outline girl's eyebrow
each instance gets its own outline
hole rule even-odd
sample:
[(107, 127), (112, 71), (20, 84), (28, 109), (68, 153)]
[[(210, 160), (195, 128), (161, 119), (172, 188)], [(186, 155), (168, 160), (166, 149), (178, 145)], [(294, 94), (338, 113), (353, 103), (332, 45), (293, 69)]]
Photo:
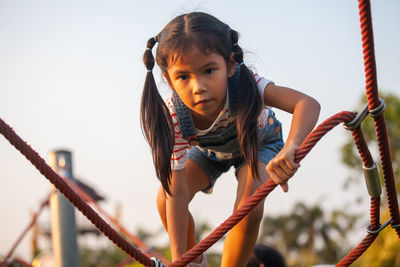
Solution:
[(207, 63), (202, 66), (201, 68), (205, 68), (210, 66), (217, 65), (217, 62), (213, 61), (211, 61)]
[[(217, 65), (217, 62), (213, 61), (209, 61), (211, 62), (208, 62), (200, 67), (200, 69), (203, 69), (208, 67)], [(173, 76), (174, 76), (181, 74), (185, 74), (189, 72), (185, 70), (179, 70), (179, 69), (172, 72)]]

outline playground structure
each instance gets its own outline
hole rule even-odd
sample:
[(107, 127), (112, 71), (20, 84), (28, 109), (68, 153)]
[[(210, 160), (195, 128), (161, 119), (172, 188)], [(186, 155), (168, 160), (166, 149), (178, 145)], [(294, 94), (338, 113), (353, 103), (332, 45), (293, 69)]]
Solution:
[[(381, 230), (390, 225), (400, 238), (400, 217), (394, 180), (388, 136), (384, 115), (385, 106), (383, 101), (379, 99), (378, 95), (375, 58), (370, 3), (366, 0), (359, 0), (360, 18), (366, 81), (367, 104), (363, 111), (357, 114), (353, 112), (343, 111), (327, 119), (310, 134), (296, 152), (295, 161), (300, 162), (324, 135), (340, 123), (345, 124), (345, 128), (351, 131), (362, 161), (369, 194), (371, 198), (370, 223), (366, 237), (342, 260), (335, 266), (348, 266), (364, 253), (376, 238)], [(79, 190), (62, 178), (27, 144), (0, 118), (0, 131), (11, 144), (16, 148), (77, 208), (103, 233), (114, 243), (130, 256), (146, 266), (163, 266), (161, 257), (151, 259), (122, 237), (96, 213), (92, 207), (87, 204), (91, 200), (81, 198)], [(184, 255), (167, 266), (184, 266), (210, 247), (243, 218), (263, 199), (277, 186), (269, 180), (254, 193), (241, 208), (236, 211), (207, 237)], [(363, 119), (370, 114), (374, 121), (382, 165), (384, 182), (391, 219), (381, 225), (379, 220), (380, 208), (380, 199), (381, 189), (377, 169), (363, 136), (360, 126)], [(3, 262), (1, 266), (7, 266), (7, 262)]]

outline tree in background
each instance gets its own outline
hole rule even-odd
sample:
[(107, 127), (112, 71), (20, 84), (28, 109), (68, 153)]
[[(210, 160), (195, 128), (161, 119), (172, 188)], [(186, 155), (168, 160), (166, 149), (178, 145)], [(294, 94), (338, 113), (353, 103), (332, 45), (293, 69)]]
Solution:
[[(400, 240), (392, 228), (389, 227), (381, 232), (371, 247), (366, 251), (362, 257), (353, 264), (353, 266), (377, 266), (381, 267), (388, 266), (400, 266)], [(381, 96), (384, 100), (386, 105), (385, 116), (386, 123), (391, 151), (393, 168), (397, 191), (399, 197), (400, 185), (400, 98), (392, 94), (384, 94)], [(354, 170), (358, 177), (361, 175), (362, 167), (362, 162), (355, 147), (353, 139), (351, 138), (342, 146), (342, 160), (345, 165)], [(379, 168), (382, 185), (383, 183), (383, 178), (381, 166), (379, 159), (379, 155), (377, 151), (377, 144), (374, 124), (372, 119), (369, 117), (360, 125), (364, 134), (367, 143)], [(381, 224), (389, 219), (389, 214), (386, 200), (384, 199), (383, 204), (383, 215), (381, 218)], [(359, 109), (366, 103), (366, 97), (362, 96)], [(354, 183), (359, 183), (359, 179), (351, 178), (349, 186)], [(385, 198), (385, 193), (381, 196)]]
[(258, 242), (267, 245), (274, 247), (283, 254), (289, 266), (309, 266), (320, 263), (334, 263), (344, 256), (349, 245), (347, 241), (347, 235), (353, 228), (358, 216), (353, 214), (349, 215), (339, 209), (326, 214), (319, 204), (309, 207), (305, 203), (298, 202), (288, 214), (283, 214), (276, 217), (269, 216), (265, 216), (263, 220), (261, 234)]

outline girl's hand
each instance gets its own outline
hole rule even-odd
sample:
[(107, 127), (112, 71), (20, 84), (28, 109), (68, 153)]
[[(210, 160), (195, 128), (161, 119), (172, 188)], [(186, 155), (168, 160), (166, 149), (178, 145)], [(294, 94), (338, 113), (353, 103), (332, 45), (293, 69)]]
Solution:
[(266, 169), (274, 183), (279, 184), (284, 192), (288, 192), (288, 186), (287, 182), (296, 172), (300, 165), (299, 163), (294, 162), (294, 156), (295, 152), (298, 147), (297, 145), (293, 145), (285, 144), (282, 150), (270, 161), (266, 167)]

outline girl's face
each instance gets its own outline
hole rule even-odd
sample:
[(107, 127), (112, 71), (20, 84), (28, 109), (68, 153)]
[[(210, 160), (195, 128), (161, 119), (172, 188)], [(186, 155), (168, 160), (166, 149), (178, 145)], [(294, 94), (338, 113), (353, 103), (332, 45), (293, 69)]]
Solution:
[(235, 71), (235, 64), (233, 58), (227, 63), (221, 55), (214, 53), (205, 53), (194, 46), (186, 52), (182, 58), (169, 66), (165, 75), (171, 87), (179, 96), (184, 103), (191, 111), (195, 123), (198, 128), (206, 128), (210, 127), (225, 105), (227, 90), (227, 78), (232, 76)]

